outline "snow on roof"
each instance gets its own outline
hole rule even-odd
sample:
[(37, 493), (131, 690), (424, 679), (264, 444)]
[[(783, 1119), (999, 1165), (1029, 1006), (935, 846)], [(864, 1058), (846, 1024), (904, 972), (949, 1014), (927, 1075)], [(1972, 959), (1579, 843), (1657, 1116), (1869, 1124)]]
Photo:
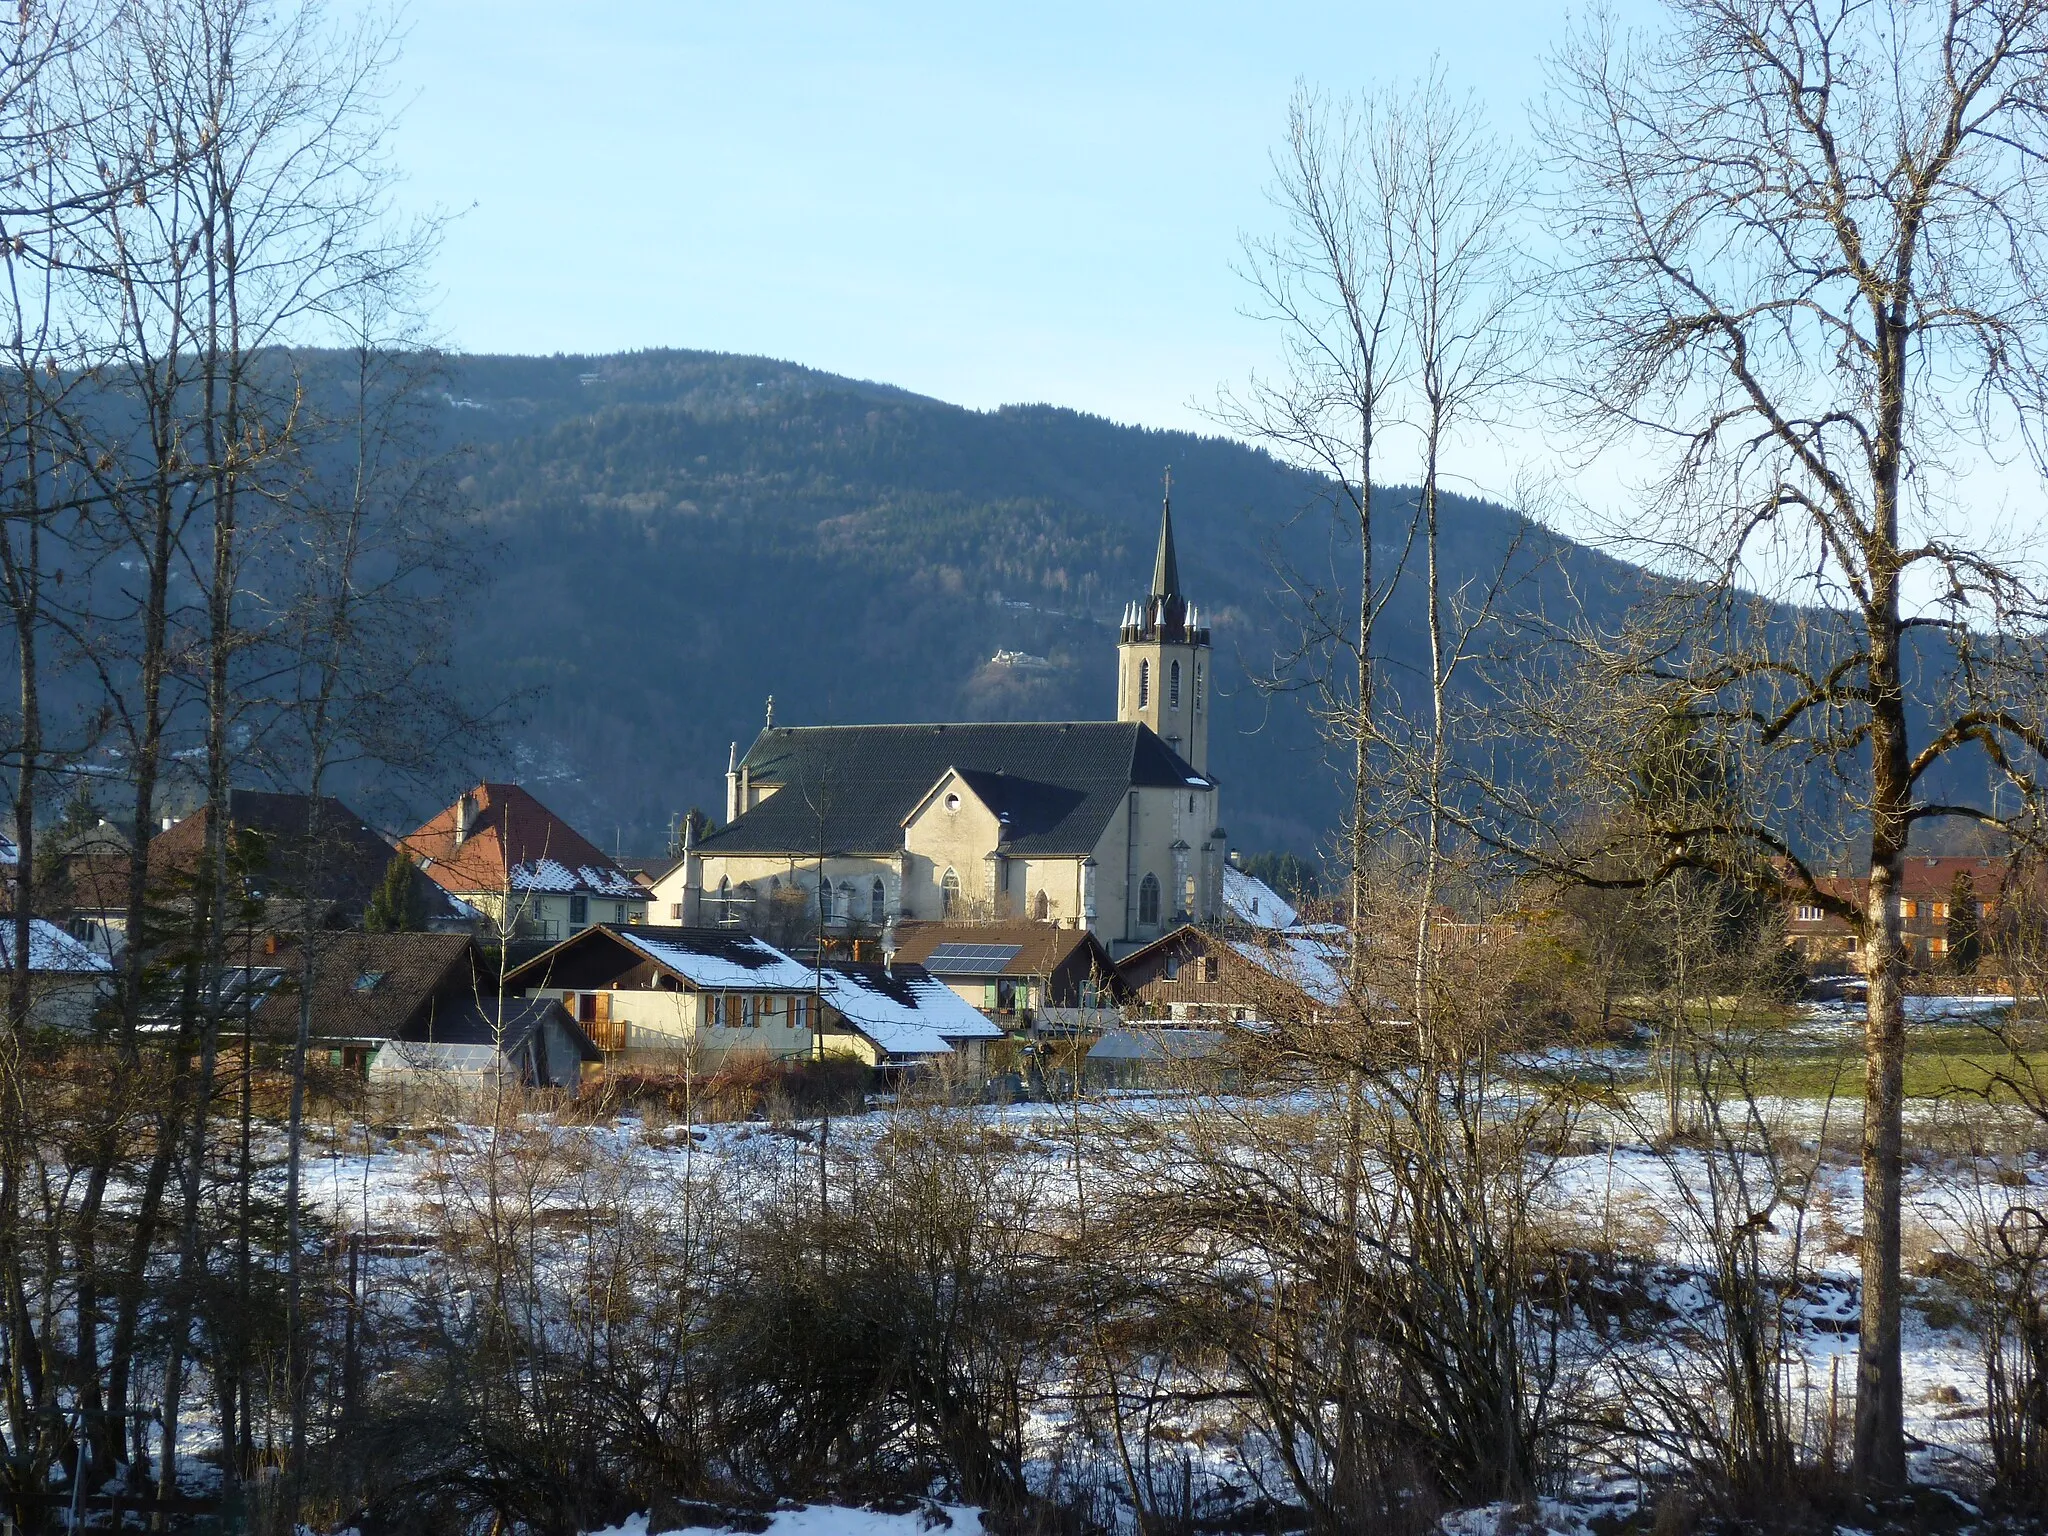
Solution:
[(646, 897), (647, 891), (620, 870), (585, 864), (573, 869), (552, 858), (540, 858), (517, 865), (511, 870), (510, 883), (515, 890), (549, 893), (567, 893), (586, 892), (605, 897)]
[(1317, 933), (1287, 932), (1263, 940), (1229, 940), (1230, 948), (1241, 958), (1294, 987), (1313, 1001), (1327, 1007), (1341, 1006), (1348, 994), (1341, 970), (1345, 956), (1341, 942)]
[[(108, 973), (113, 969), (111, 960), (44, 919), (31, 919), (30, 926), (30, 972), (63, 974)], [(15, 925), (10, 917), (0, 917), (0, 966), (12, 968)]]
[(814, 985), (811, 969), (750, 934), (723, 931), (685, 938), (675, 929), (659, 939), (629, 927), (608, 927), (606, 931), (703, 991), (809, 991)]
[(826, 962), (818, 985), (825, 1001), (855, 1029), (891, 1055), (949, 1055), (954, 1041), (973, 1039), (1000, 1039), (1005, 1032), (921, 966), (900, 964), (888, 970), (877, 966)]
[(1280, 929), (1292, 927), (1298, 920), (1296, 909), (1258, 878), (1227, 863), (1223, 867), (1222, 893), (1224, 904), (1231, 917), (1238, 921), (1261, 928)]

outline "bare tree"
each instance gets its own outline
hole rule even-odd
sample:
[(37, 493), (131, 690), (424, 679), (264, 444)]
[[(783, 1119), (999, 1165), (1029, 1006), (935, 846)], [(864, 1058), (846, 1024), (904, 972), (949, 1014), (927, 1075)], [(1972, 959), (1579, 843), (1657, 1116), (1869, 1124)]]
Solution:
[(1400, 316), (1413, 362), (1421, 449), (1419, 512), (1425, 556), (1424, 602), (1428, 652), (1428, 717), (1405, 754), (1411, 793), (1421, 820), (1412, 995), (1418, 1026), (1426, 1022), (1433, 921), (1443, 878), (1452, 741), (1450, 689), (1503, 592), (1519, 542), (1512, 543), (1493, 583), (1478, 594), (1444, 592), (1441, 553), (1442, 488), (1455, 432), (1482, 422), (1499, 395), (1520, 380), (1529, 351), (1526, 306), (1531, 284), (1516, 265), (1513, 241), (1526, 198), (1518, 157), (1489, 132), (1475, 103), (1454, 101), (1439, 73), (1420, 83), (1401, 117), (1404, 167), (1396, 213)]
[[(1559, 230), (1574, 345), (1565, 395), (1587, 426), (1645, 457), (1653, 552), (1707, 584), (1687, 636), (1640, 655), (1632, 672), (1703, 729), (1703, 743), (1736, 759), (1821, 762), (1853, 799), (1871, 879), (1860, 903), (1816, 880), (1797, 798), (1749, 798), (1740, 817), (1703, 824), (1666, 816), (1657, 829), (1668, 866), (1694, 863), (1741, 873), (1776, 897), (1816, 905), (1851, 924), (1869, 984), (1863, 1149), (1865, 1216), (1854, 1469), (1866, 1487), (1905, 1481), (1900, 1330), (1901, 1103), (1905, 1046), (1898, 886), (1909, 835), (1921, 823), (1949, 816), (2024, 831), (1985, 807), (1967, 769), (1987, 760), (2034, 802), (2041, 754), (2037, 596), (2022, 567), (1969, 525), (1955, 476), (1974, 455), (2039, 469), (2048, 313), (2043, 178), (2048, 140), (2048, 8), (2032, 0), (1913, 6), (1846, 0), (1669, 0), (1661, 35), (1627, 39), (1597, 24), (1561, 52), (1545, 136), (1562, 170)], [(1738, 581), (1764, 581), (1828, 613), (1802, 630), (1758, 623), (1730, 597)]]
[(1283, 234), (1244, 239), (1241, 273), (1255, 292), (1251, 313), (1279, 327), (1282, 363), (1278, 378), (1253, 377), (1241, 394), (1225, 392), (1213, 413), (1222, 425), (1326, 476), (1344, 541), (1356, 539), (1359, 564), (1352, 604), (1314, 582), (1292, 581), (1304, 612), (1300, 648), (1288, 662), (1308, 660), (1315, 666), (1320, 717), (1347, 754), (1351, 785), (1347, 850), (1353, 905), (1362, 908), (1375, 824), (1372, 800), (1374, 624), (1387, 595), (1375, 574), (1372, 480), (1390, 406), (1405, 369), (1396, 299), (1402, 264), (1400, 217), (1407, 166), (1404, 119), (1395, 101), (1379, 95), (1333, 99), (1299, 85), (1290, 101), (1286, 145), (1275, 156), (1271, 199), (1283, 218)]

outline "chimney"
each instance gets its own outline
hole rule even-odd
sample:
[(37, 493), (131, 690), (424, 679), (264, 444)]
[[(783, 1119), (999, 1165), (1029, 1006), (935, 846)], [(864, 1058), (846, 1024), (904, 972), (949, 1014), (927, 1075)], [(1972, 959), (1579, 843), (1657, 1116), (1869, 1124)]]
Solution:
[(171, 830), (174, 824), (174, 819), (168, 815), (164, 815), (161, 820), (160, 830), (164, 832)]
[(465, 791), (456, 803), (454, 846), (459, 849), (468, 839), (473, 829), (477, 807), (476, 797), (473, 791)]
[(898, 947), (895, 915), (890, 915), (886, 920), (880, 942), (882, 963), (885, 973), (893, 974), (893, 963)]

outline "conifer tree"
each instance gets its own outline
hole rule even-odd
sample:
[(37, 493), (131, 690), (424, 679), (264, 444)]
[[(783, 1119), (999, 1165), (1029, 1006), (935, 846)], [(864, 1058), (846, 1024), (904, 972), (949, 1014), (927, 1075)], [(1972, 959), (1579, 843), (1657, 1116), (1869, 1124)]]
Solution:
[(1982, 958), (1982, 935), (1978, 899), (1973, 878), (1966, 869), (1956, 873), (1949, 893), (1946, 931), (1948, 960), (1952, 969), (1959, 975), (1973, 974)]
[(401, 850), (394, 855), (365, 909), (364, 926), (368, 932), (417, 932), (424, 927), (424, 918), (414, 882), (414, 867), (410, 856)]

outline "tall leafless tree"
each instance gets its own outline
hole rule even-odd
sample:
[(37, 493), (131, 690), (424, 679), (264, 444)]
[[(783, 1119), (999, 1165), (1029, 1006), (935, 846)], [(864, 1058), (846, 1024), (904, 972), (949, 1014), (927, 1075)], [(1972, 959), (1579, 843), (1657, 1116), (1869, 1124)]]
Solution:
[(1221, 425), (1327, 477), (1345, 547), (1355, 539), (1359, 564), (1353, 590), (1343, 572), (1335, 573), (1338, 596), (1314, 582), (1300, 584), (1303, 623), (1299, 659), (1311, 660), (1325, 726), (1345, 751), (1351, 787), (1346, 850), (1353, 906), (1362, 911), (1375, 827), (1372, 786), (1375, 621), (1387, 595), (1375, 572), (1372, 479), (1390, 408), (1407, 366), (1396, 301), (1401, 277), (1400, 222), (1406, 170), (1405, 120), (1394, 98), (1371, 94), (1335, 99), (1301, 85), (1290, 102), (1285, 146), (1275, 154), (1271, 199), (1282, 217), (1282, 233), (1244, 239), (1241, 271), (1254, 293), (1250, 312), (1278, 328), (1281, 352), (1280, 371), (1220, 397), (1215, 414)]
[[(1869, 889), (1860, 902), (1818, 881), (1800, 796), (1746, 798), (1742, 814), (1692, 821), (1671, 806), (1654, 827), (1662, 865), (1717, 868), (1845, 919), (1856, 935), (1868, 984), (1863, 1160), (1865, 1217), (1854, 1468), (1866, 1487), (1905, 1481), (1900, 1333), (1901, 1105), (1905, 1045), (1898, 881), (1910, 834), (1923, 823), (1954, 817), (2024, 832), (2026, 812), (2002, 817), (1969, 787), (1986, 762), (2036, 803), (2042, 754), (2038, 589), (1992, 534), (1958, 476), (1984, 460), (2039, 474), (2048, 334), (2048, 8), (2035, 0), (1961, 0), (1945, 6), (1850, 0), (1667, 0), (1661, 32), (1634, 37), (1597, 22), (1558, 54), (1544, 135), (1562, 172), (1557, 234), (1574, 346), (1564, 394), (1586, 425), (1648, 466), (1646, 547), (1705, 586), (1694, 589), (1691, 633), (1639, 652), (1629, 676), (1697, 730), (1701, 750), (1751, 764), (1825, 764), (1854, 800)], [(1802, 628), (1753, 620), (1734, 592), (1757, 582), (1826, 612)]]

